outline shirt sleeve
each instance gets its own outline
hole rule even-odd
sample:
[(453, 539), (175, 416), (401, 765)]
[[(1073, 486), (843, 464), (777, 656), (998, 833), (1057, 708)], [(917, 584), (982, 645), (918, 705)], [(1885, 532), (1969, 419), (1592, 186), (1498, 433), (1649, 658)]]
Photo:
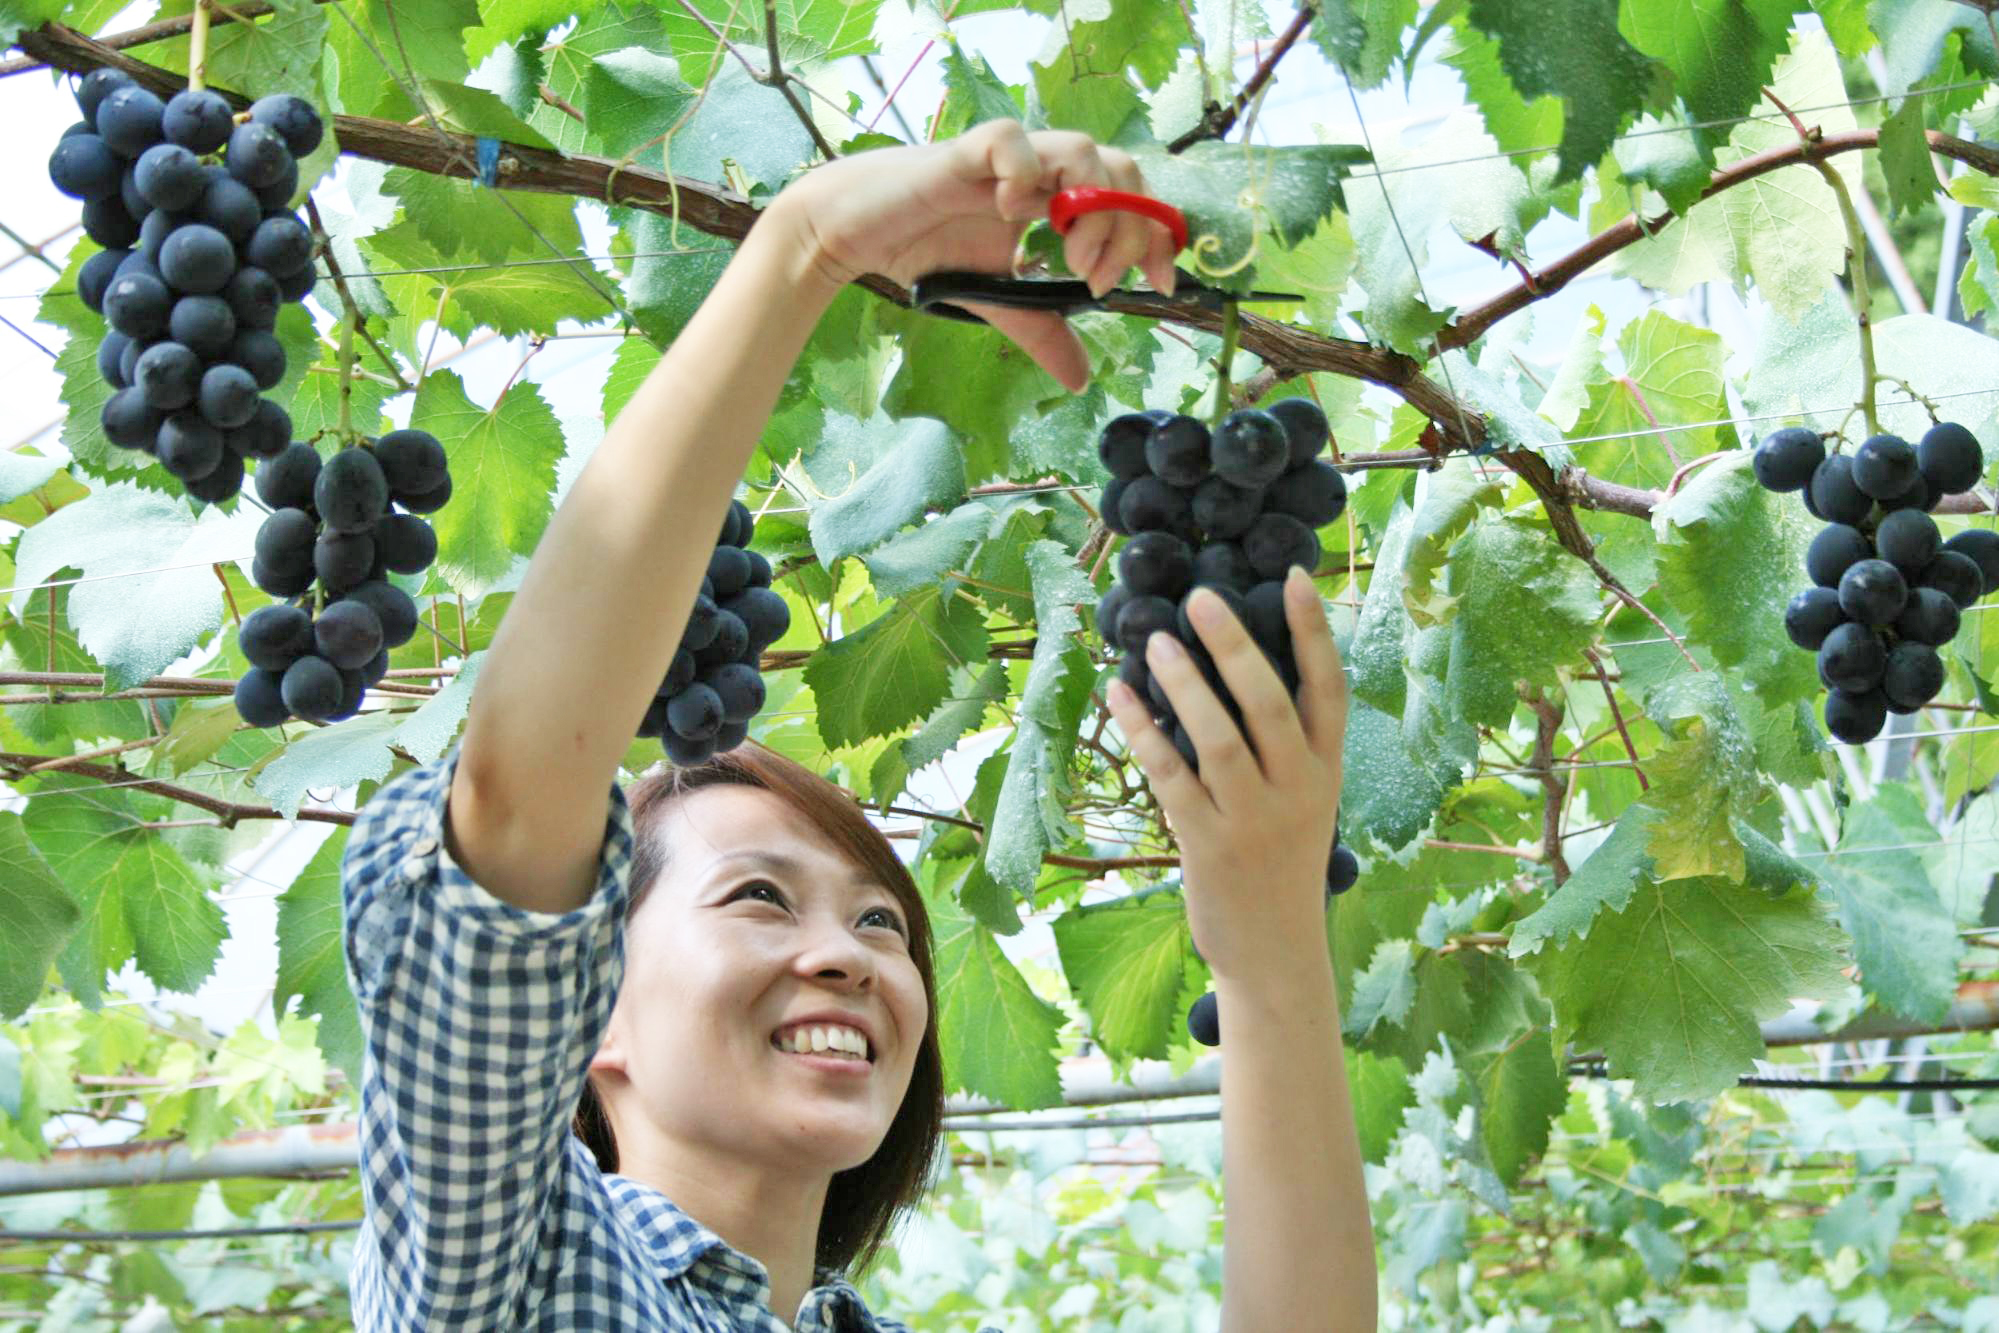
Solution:
[(346, 960), (365, 1038), (360, 1141), (366, 1224), (355, 1262), (356, 1305), (385, 1312), (386, 1326), (398, 1328), (495, 1328), (511, 1326), (549, 1281), (564, 1247), (559, 1237), (570, 1191), (602, 1188), (601, 1176), (582, 1170), (589, 1153), (571, 1141), (570, 1122), (622, 978), (624, 921), (632, 846), (630, 811), (621, 789), (612, 785), (595, 892), (586, 904), (562, 915), (523, 910), (497, 899), (453, 863), (444, 845), (447, 798), (460, 752), (455, 748), (438, 762), (398, 775), (376, 793), (356, 823), (342, 866)]

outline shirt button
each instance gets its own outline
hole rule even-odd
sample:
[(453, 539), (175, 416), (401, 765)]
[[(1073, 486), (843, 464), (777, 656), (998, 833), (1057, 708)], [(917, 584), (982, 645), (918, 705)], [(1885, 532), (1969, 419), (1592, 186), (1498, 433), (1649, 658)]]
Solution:
[(432, 837), (426, 837), (417, 841), (410, 847), (409, 851), (411, 858), (420, 858), (427, 857), (435, 853), (439, 847), (438, 840)]

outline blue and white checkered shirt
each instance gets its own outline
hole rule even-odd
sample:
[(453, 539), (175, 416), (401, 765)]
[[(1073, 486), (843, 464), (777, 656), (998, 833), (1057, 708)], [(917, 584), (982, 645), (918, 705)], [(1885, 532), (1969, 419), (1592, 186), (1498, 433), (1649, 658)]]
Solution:
[[(367, 1040), (359, 1140), (366, 1215), (352, 1270), (352, 1312), (360, 1330), (631, 1330), (635, 1333), (781, 1333), (764, 1265), (732, 1248), (651, 1187), (601, 1170), (570, 1126), (590, 1061), (608, 1021), (623, 971), (623, 931), (633, 840), (629, 808), (622, 790), (612, 787), (596, 892), (585, 905), (560, 916), (520, 910), (493, 897), (452, 862), (442, 840), (446, 801), (459, 753), (455, 748), (438, 762), (396, 776), (367, 804), (355, 826), (342, 866), (347, 967)], [(799, 1333), (908, 1333), (905, 1325), (871, 1315), (856, 1289), (829, 1270), (820, 1270), (791, 1327)]]

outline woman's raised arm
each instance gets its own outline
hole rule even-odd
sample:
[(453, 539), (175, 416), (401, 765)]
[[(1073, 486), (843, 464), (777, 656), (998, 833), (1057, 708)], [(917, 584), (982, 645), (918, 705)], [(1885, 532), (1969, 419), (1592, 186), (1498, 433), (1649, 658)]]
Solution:
[[(449, 802), (448, 838), (453, 858), (481, 886), (515, 907), (558, 913), (584, 904), (596, 884), (608, 789), (681, 636), (731, 497), (784, 382), (821, 314), (842, 284), (867, 271), (903, 281), (940, 268), (1005, 272), (1021, 230), (1061, 188), (1090, 184), (1143, 188), (1131, 158), (1068, 131), (1027, 133), (1016, 122), (996, 120), (946, 143), (868, 152), (817, 168), (784, 191), (758, 221), (697, 313), (608, 431), (549, 525), (493, 644), (474, 691)], [(1171, 248), (1161, 227), (1127, 215), (1095, 214), (1068, 232), (1065, 257), (1101, 291), (1137, 263), (1170, 292)], [(975, 307), (1067, 386), (1080, 390), (1089, 371), (1079, 343), (1058, 315)]]

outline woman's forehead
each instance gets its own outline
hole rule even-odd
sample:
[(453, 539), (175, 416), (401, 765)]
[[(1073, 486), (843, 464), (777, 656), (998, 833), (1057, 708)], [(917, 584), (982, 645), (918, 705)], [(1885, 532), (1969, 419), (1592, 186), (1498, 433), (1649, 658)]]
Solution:
[(677, 800), (664, 819), (660, 833), (668, 842), (669, 861), (679, 873), (704, 880), (726, 872), (746, 869), (874, 885), (874, 878), (857, 866), (802, 814), (770, 791), (738, 784), (707, 787)]

